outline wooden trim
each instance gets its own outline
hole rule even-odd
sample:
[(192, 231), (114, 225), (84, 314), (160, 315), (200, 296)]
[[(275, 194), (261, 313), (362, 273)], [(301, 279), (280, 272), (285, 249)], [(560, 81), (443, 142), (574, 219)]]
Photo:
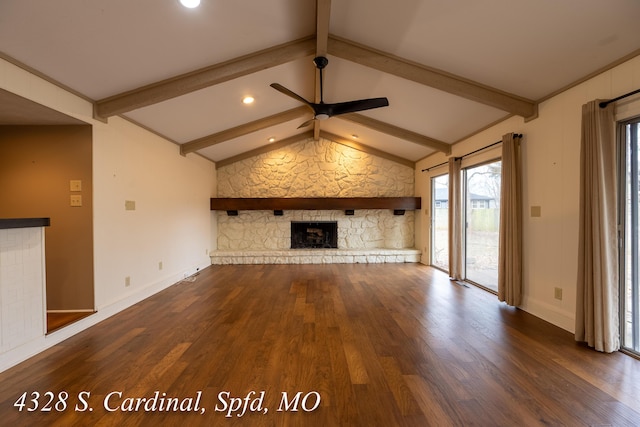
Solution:
[(239, 126), (229, 129), (188, 142), (181, 145), (180, 150), (181, 154), (184, 155), (214, 145), (251, 133), (301, 117), (301, 116), (310, 114), (307, 106), (302, 106)]
[(349, 114), (341, 115), (337, 118), (353, 122), (374, 130), (429, 148), (434, 149), (448, 155), (451, 153), (451, 145), (444, 142), (386, 123), (374, 119), (357, 113), (351, 113)]
[(601, 74), (610, 70), (640, 55), (640, 48), (606, 65), (578, 79), (567, 85), (548, 94), (537, 100), (538, 105), (539, 104), (546, 101), (583, 83), (596, 77)]
[(415, 169), (415, 162), (411, 160), (391, 154), (387, 152), (356, 142), (325, 131), (320, 131), (320, 137), (360, 151), (410, 167)]
[(313, 131), (306, 131), (306, 132), (292, 136), (283, 140), (268, 144), (252, 150), (215, 162), (217, 168), (223, 167), (236, 162), (262, 154), (286, 147), (287, 146), (313, 137)]
[(145, 86), (100, 100), (95, 103), (94, 114), (98, 117), (105, 118), (120, 114), (157, 103), (224, 82), (311, 55), (315, 52), (315, 37), (309, 37), (280, 45), (191, 72)]
[(527, 118), (537, 116), (537, 104), (531, 100), (513, 95), (467, 79), (413, 62), (336, 36), (330, 34), (328, 48), (329, 54), (381, 71), (434, 88)]
[[(317, 141), (314, 136), (314, 131), (310, 130), (300, 134), (295, 135), (278, 142), (270, 144), (215, 162), (217, 168), (223, 167), (236, 162), (258, 155), (279, 149), (292, 144), (309, 138), (313, 138)], [(372, 155), (404, 165), (415, 169), (415, 162), (368, 146), (363, 144), (358, 143), (327, 132), (321, 131), (320, 136), (321, 137), (335, 143)]]
[[(95, 100), (60, 82), (14, 58), (0, 51), (0, 59), (4, 60), (13, 65), (61, 89), (83, 100), (93, 104)], [(9, 88), (4, 88), (13, 94)]]
[(318, 197), (316, 198), (210, 198), (210, 210), (232, 211), (245, 210), (335, 210), (358, 209), (397, 209), (412, 210), (421, 209), (421, 197), (358, 197), (346, 198)]

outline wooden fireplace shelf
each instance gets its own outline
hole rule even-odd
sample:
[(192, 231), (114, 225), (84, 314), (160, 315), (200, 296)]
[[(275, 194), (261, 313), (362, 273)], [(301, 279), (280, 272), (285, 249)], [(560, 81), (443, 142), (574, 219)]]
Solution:
[(372, 209), (412, 210), (421, 209), (421, 197), (355, 197), (323, 198), (320, 197), (316, 198), (210, 198), (210, 210), (232, 211), (247, 210), (339, 210)]

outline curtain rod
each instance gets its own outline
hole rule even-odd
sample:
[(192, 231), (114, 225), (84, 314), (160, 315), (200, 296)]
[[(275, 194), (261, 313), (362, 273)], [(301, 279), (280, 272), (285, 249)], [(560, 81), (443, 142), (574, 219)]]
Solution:
[(604, 108), (609, 104), (625, 98), (635, 94), (640, 93), (640, 89), (638, 89), (633, 91), (615, 98), (605, 101), (600, 102), (599, 105), (600, 108)]
[[(502, 143), (502, 140), (493, 143), (486, 146), (473, 151), (464, 155), (460, 157), (456, 157), (455, 159), (461, 159), (489, 148), (499, 144)], [(421, 170), (421, 172), (429, 171), (430, 170), (447, 164), (449, 162), (447, 161)], [(516, 137), (520, 138), (524, 135), (520, 134), (514, 133), (514, 137)]]

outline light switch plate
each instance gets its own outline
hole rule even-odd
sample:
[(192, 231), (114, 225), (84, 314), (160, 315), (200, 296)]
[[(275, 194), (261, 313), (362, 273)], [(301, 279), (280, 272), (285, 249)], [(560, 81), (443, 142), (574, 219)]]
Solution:
[(125, 203), (125, 210), (132, 211), (136, 209), (135, 202), (135, 201), (130, 200), (126, 200)]
[(531, 206), (530, 209), (530, 216), (533, 217), (541, 217), (541, 206)]
[(70, 180), (70, 191), (74, 191), (72, 192), (78, 191), (82, 191), (82, 181), (80, 180)]

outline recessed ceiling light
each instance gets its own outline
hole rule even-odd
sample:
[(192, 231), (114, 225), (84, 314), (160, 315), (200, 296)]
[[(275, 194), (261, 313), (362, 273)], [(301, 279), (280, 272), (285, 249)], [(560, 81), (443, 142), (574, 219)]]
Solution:
[(358, 135), (357, 134), (353, 134), (351, 135), (352, 139), (358, 139)]
[(243, 98), (242, 102), (245, 104), (250, 104), (254, 102), (254, 98), (250, 96), (247, 96)]
[(276, 138), (274, 137), (270, 137), (269, 139), (268, 137), (268, 142), (273, 143), (271, 142), (275, 142)]
[(180, 0), (180, 2), (184, 7), (191, 8), (195, 8), (199, 6), (200, 4), (200, 0)]

